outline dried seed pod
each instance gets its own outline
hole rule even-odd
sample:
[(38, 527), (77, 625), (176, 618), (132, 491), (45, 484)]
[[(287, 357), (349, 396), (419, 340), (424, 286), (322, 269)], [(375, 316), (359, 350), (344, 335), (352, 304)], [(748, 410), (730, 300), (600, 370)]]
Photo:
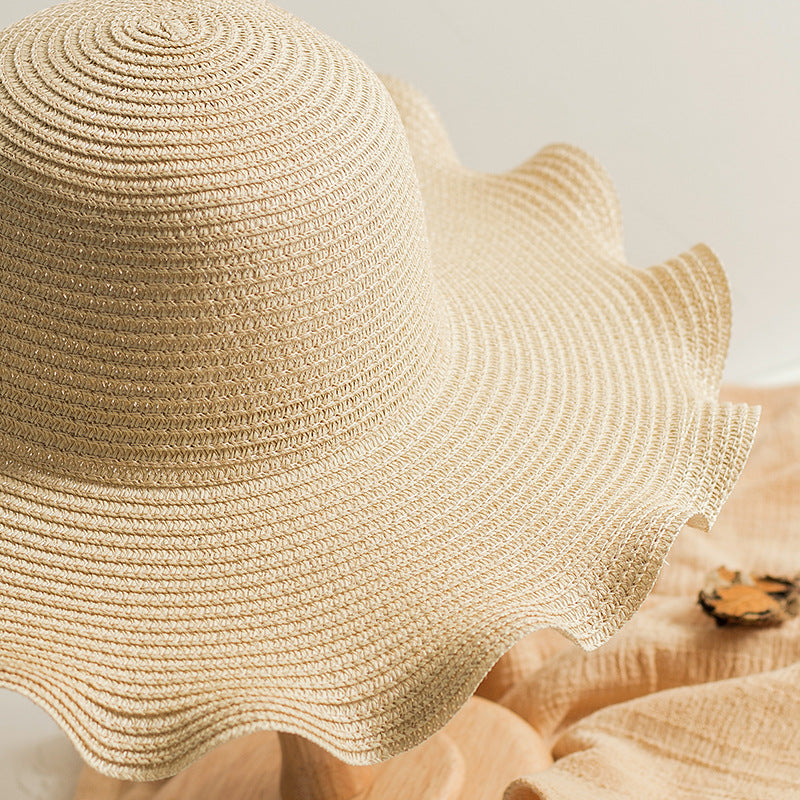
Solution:
[(779, 624), (797, 615), (800, 610), (800, 572), (792, 579), (731, 570), (722, 565), (708, 575), (703, 589), (699, 592), (698, 602), (704, 611), (713, 617), (718, 625), (730, 623), (754, 626), (762, 626)]

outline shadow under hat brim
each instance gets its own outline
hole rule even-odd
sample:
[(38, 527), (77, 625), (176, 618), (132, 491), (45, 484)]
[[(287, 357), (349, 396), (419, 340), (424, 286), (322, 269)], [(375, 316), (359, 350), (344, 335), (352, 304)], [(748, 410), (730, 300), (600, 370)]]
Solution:
[(754, 439), (760, 406), (719, 402), (718, 394), (730, 333), (730, 298), (724, 270), (705, 244), (646, 270), (625, 264), (618, 197), (607, 175), (591, 157), (571, 145), (549, 145), (516, 169), (500, 174), (477, 173), (460, 165), (432, 107), (407, 83), (383, 76), (407, 131), (424, 199), (439, 305), (446, 319), (438, 372), (402, 414), (351, 450), (280, 475), (213, 487), (128, 489), (31, 472), (6, 461), (0, 470), (0, 578), (6, 620), (0, 643), (0, 683), (31, 697), (54, 717), (91, 767), (120, 779), (151, 780), (174, 774), (220, 743), (251, 731), (270, 728), (301, 734), (352, 765), (379, 762), (424, 742), (460, 709), (498, 658), (524, 635), (541, 627), (555, 627), (584, 649), (599, 647), (631, 617), (650, 592), (679, 529), (686, 523), (709, 530), (742, 471)]

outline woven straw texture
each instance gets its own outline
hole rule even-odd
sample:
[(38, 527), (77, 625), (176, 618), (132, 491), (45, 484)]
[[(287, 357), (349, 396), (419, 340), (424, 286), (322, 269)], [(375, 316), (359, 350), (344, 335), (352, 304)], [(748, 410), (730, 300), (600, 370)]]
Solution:
[(32, 697), (59, 722), (89, 764), (108, 775), (143, 780), (172, 775), (219, 743), (260, 728), (301, 733), (352, 765), (378, 762), (423, 742), (457, 712), (501, 654), (531, 630), (552, 625), (587, 650), (601, 645), (631, 617), (649, 593), (681, 526), (711, 527), (741, 471), (753, 442), (760, 406), (720, 402), (718, 393), (731, 325), (730, 291), (720, 262), (704, 244), (645, 270), (625, 263), (618, 198), (604, 169), (577, 147), (554, 143), (502, 175), (478, 173), (461, 166), (429, 102), (400, 80), (378, 76), (343, 46), (275, 6), (255, 0), (74, 0), (32, 15), (0, 32), (0, 586), (3, 596), (0, 683)]

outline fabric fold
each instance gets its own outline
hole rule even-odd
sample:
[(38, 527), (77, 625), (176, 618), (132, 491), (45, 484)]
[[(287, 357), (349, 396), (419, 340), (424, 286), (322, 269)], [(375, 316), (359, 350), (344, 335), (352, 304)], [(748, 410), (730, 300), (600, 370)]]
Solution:
[(687, 800), (708, 796), (733, 800), (782, 800), (800, 795), (800, 617), (769, 627), (720, 626), (700, 608), (696, 597), (710, 571), (721, 565), (745, 571), (791, 577), (800, 570), (800, 385), (770, 388), (723, 385), (719, 397), (725, 402), (758, 403), (762, 411), (758, 432), (745, 468), (710, 533), (687, 525), (677, 536), (653, 590), (632, 620), (595, 651), (583, 652), (553, 632), (533, 634), (506, 655), (507, 667), (500, 663), (496, 682), (488, 675), (484, 690), (530, 723), (550, 745), (556, 763), (542, 772), (520, 777), (508, 785), (503, 800)]

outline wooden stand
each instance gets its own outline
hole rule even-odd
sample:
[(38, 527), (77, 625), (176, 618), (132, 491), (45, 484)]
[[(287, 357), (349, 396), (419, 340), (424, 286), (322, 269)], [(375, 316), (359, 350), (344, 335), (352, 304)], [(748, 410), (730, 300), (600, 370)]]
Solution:
[(314, 743), (294, 735), (269, 731), (257, 732), (222, 744), (172, 778), (147, 782), (122, 781), (104, 776), (87, 766), (83, 769), (74, 800), (397, 800), (402, 797), (417, 800), (484, 800), (501, 797), (505, 786), (518, 777), (539, 771), (552, 764), (552, 757), (535, 730), (522, 719), (504, 707), (480, 697), (473, 697), (443, 729), (414, 749), (374, 766), (353, 766), (345, 764)]

